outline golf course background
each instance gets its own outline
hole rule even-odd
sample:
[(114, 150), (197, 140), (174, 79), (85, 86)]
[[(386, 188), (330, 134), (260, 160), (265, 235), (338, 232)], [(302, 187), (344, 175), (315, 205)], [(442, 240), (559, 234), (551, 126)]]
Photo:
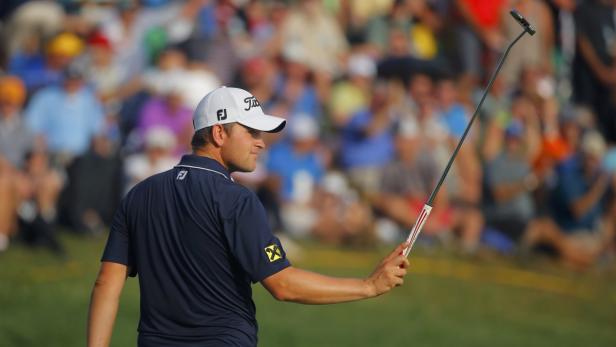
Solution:
[[(260, 285), (253, 286), (260, 327), (260, 346), (570, 346), (616, 346), (616, 273), (611, 269), (592, 270), (579, 274), (546, 260), (538, 259), (522, 264), (512, 259), (497, 256), (466, 258), (419, 249), (411, 257), (411, 272), (403, 286), (384, 296), (367, 301), (327, 306), (306, 306), (275, 301)], [(16, 246), (0, 256), (0, 346), (85, 346), (85, 328), (90, 291), (96, 275), (104, 239), (85, 239), (68, 236), (63, 239), (69, 251), (69, 260), (61, 261), (46, 252)], [(337, 276), (366, 276), (388, 249), (359, 251), (343, 250), (302, 243), (300, 253), (291, 259), (296, 266)], [(111, 346), (135, 346), (139, 307), (138, 280), (129, 278), (124, 291)]]

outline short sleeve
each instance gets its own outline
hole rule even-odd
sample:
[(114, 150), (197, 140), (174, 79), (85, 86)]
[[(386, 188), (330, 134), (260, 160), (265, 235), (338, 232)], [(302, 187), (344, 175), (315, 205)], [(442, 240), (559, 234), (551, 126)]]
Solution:
[(129, 276), (134, 277), (137, 273), (137, 269), (131, 249), (130, 237), (127, 220), (127, 198), (125, 198), (116, 212), (111, 226), (109, 236), (107, 242), (101, 261), (117, 263), (125, 265), (130, 268)]
[(255, 194), (249, 193), (239, 199), (234, 208), (224, 220), (224, 232), (232, 254), (246, 272), (253, 283), (258, 282), (282, 270), (290, 265), (285, 252), (278, 238), (273, 235), (267, 221), (265, 210)]

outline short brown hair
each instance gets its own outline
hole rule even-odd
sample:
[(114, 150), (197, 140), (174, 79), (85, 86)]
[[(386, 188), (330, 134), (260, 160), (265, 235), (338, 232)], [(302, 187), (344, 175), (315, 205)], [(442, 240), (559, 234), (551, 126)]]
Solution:
[[(204, 147), (208, 144), (212, 144), (214, 143), (212, 135), (212, 130), (213, 126), (211, 126), (196, 130), (191, 140), (191, 146), (194, 151), (200, 149)], [(222, 124), (223, 128), (226, 133), (229, 133), (231, 129), (235, 123), (225, 123), (227, 124)]]

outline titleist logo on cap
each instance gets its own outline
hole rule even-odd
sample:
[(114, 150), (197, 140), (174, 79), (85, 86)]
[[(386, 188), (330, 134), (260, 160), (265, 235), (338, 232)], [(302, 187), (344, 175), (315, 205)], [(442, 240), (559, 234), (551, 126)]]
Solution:
[(224, 86), (216, 89), (207, 94), (200, 102), (193, 115), (193, 124), (196, 131), (217, 124), (224, 124), (236, 122), (252, 129), (269, 132), (278, 132), (283, 128), (286, 123), (285, 119), (264, 114), (259, 101), (251, 94), (247, 91), (239, 88), (225, 87)]
[(244, 108), (245, 111), (249, 111), (251, 108), (256, 107), (260, 107), (260, 104), (256, 98), (257, 97), (252, 96), (244, 98), (244, 102), (247, 104), (247, 108)]

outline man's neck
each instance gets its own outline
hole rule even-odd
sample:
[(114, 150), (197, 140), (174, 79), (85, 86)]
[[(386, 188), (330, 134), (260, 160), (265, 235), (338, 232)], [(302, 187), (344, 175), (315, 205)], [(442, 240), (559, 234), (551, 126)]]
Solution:
[(193, 150), (193, 154), (195, 155), (204, 157), (209, 158), (216, 161), (222, 165), (228, 170), (229, 168), (224, 161), (219, 150), (215, 150), (207, 148), (203, 148), (205, 149), (197, 149)]

